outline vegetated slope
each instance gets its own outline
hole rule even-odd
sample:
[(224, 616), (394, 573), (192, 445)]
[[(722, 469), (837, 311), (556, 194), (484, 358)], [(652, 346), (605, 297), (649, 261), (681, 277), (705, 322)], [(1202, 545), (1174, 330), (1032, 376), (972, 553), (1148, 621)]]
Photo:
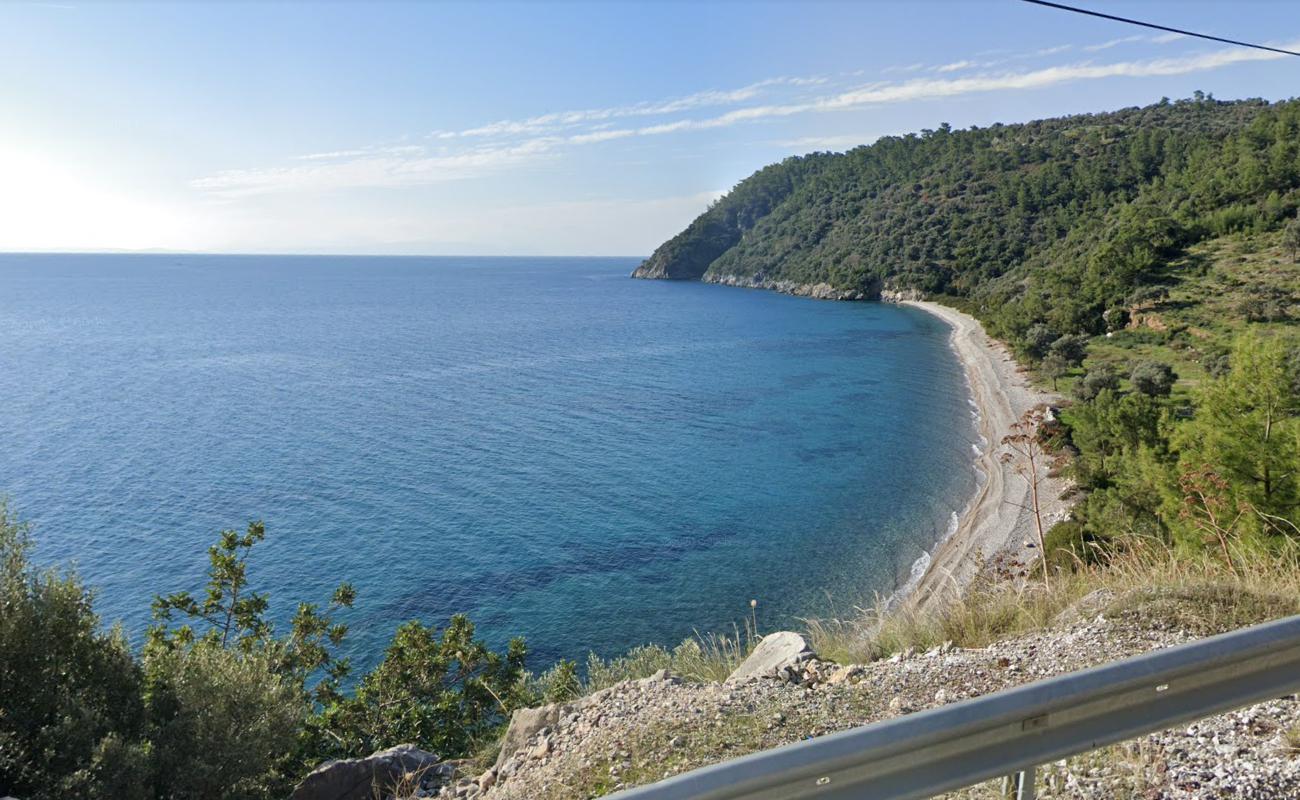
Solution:
[(794, 190), (838, 158), (834, 154), (815, 153), (807, 156), (788, 158), (780, 163), (763, 168), (734, 188), (723, 201), (715, 202), (684, 231), (659, 247), (653, 255), (637, 269), (638, 277), (694, 280), (700, 278), (711, 263), (739, 242), (743, 234), (790, 196)]
[(888, 137), (842, 154), (817, 154), (767, 167), (742, 182), (638, 268), (635, 276), (757, 283), (828, 284), (836, 289), (872, 295), (883, 285), (961, 298), (996, 334), (1022, 346), (1029, 328), (1040, 323), (1056, 333), (1101, 333), (1117, 325), (1135, 290), (1160, 281), (1162, 268), (1201, 241), (1234, 233), (1274, 231), (1300, 203), (1300, 102), (1217, 101), (1198, 98), (1104, 113), (958, 131), (947, 125), (902, 137)]

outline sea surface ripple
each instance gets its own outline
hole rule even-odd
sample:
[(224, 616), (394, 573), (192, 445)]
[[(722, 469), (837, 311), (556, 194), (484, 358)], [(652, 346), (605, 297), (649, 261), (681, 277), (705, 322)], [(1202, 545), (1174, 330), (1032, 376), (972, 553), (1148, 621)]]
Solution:
[(911, 565), (946, 529), (975, 486), (971, 452), (975, 437), (964, 380), (942, 323), (917, 310), (874, 303), (833, 303), (709, 285), (628, 280), (636, 259), (0, 255), (0, 490), (33, 525), (42, 563), (77, 563), (106, 621), (121, 620), (135, 638), (145, 629), (153, 595), (201, 587), (207, 549), (218, 531), (264, 519), (269, 538), (256, 549), (249, 573), (282, 625), (298, 601), (324, 600), (341, 579), (359, 589), (348, 650), (363, 667), (375, 661), (397, 624), (410, 618), (435, 623), (465, 611), (494, 644), (525, 635), (534, 668), (592, 651), (608, 656), (649, 641), (672, 645), (696, 631), (727, 631), (748, 617), (753, 598), (761, 631), (798, 624), (799, 617), (844, 613), (907, 582)]

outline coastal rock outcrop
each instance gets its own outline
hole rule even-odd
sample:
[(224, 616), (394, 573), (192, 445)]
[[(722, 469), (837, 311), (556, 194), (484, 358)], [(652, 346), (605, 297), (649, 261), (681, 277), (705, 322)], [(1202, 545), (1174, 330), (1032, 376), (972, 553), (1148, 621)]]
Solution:
[(896, 303), (913, 302), (925, 300), (925, 294), (921, 290), (914, 288), (910, 288), (889, 287), (881, 290), (880, 296), (880, 300), (884, 302)]
[(868, 289), (838, 288), (826, 282), (814, 283), (802, 283), (786, 280), (772, 280), (761, 275), (707, 274), (702, 277), (703, 282), (736, 287), (770, 290), (792, 295), (831, 300), (849, 300), (858, 301), (880, 299), (879, 288), (872, 287)]
[(428, 784), (439, 778), (440, 757), (410, 744), (403, 744), (362, 758), (328, 761), (316, 768), (295, 789), (289, 800), (369, 800), (374, 797), (376, 788), (388, 789), (407, 779), (422, 784)]
[(517, 709), (513, 713), (504, 736), (495, 766), (495, 770), (501, 770), (508, 760), (524, 747), (535, 735), (547, 728), (554, 727), (563, 716), (567, 716), (572, 710), (570, 706), (556, 703), (528, 709)]
[(764, 636), (755, 649), (727, 679), (726, 683), (736, 683), (755, 678), (780, 676), (783, 670), (796, 668), (804, 662), (815, 658), (815, 654), (799, 634), (788, 631), (783, 631)]

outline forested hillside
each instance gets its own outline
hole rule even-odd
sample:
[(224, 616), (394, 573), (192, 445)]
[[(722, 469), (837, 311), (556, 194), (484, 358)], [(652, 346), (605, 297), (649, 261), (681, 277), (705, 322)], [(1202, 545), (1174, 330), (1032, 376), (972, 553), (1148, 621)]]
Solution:
[(743, 182), (649, 259), (635, 274), (783, 287), (824, 283), (847, 294), (877, 295), (882, 288), (915, 289), (976, 315), (993, 335), (1008, 341), (1039, 378), (1068, 395), (1056, 427), (1042, 438), (1081, 496), (1071, 518), (1050, 531), (1045, 554), (1052, 569), (1069, 572), (1157, 542), (1178, 552), (1216, 558), (1234, 574), (1246, 572), (1260, 553), (1291, 552), (1300, 537), (1300, 252), (1300, 102), (1218, 101), (1200, 96), (1108, 113), (958, 131), (945, 126), (836, 154), (819, 154), (769, 167)]
[(751, 229), (785, 201), (801, 186), (820, 173), (826, 166), (837, 163), (839, 155), (824, 153), (815, 153), (807, 156), (789, 158), (780, 163), (763, 168), (738, 185), (723, 199), (715, 203), (695, 220), (687, 230), (658, 248), (653, 256), (637, 269), (638, 277), (676, 279), (699, 279), (713, 262), (725, 254), (740, 242), (743, 234)]
[(1161, 267), (1200, 241), (1242, 231), (1263, 232), (1279, 228), (1300, 203), (1300, 102), (1222, 101), (1199, 97), (1106, 113), (963, 130), (946, 126), (902, 137), (889, 137), (842, 154), (813, 154), (764, 168), (740, 184), (656, 252), (635, 273), (640, 277), (716, 280), (731, 276), (809, 284), (825, 282), (839, 289), (871, 292), (885, 285), (965, 298), (995, 333), (1019, 343), (1036, 323), (1059, 333), (1101, 333), (1141, 286), (1161, 283)]

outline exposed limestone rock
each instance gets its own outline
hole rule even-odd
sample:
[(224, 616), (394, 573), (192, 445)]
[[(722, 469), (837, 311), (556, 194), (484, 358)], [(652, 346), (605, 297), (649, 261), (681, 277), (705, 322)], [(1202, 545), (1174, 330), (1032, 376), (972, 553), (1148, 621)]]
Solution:
[(689, 279), (687, 278), (674, 276), (669, 273), (667, 267), (667, 261), (662, 259), (649, 259), (637, 267), (632, 274), (633, 278), (658, 280)]
[(553, 728), (561, 718), (569, 715), (573, 710), (571, 706), (563, 704), (551, 704), (537, 708), (516, 710), (512, 715), (499, 752), (495, 767), (498, 772), (518, 751), (525, 747), (531, 738), (546, 728)]
[(926, 299), (923, 291), (913, 288), (906, 288), (890, 287), (883, 289), (880, 293), (880, 300), (884, 302), (897, 303), (920, 301)]
[(705, 282), (738, 287), (771, 290), (793, 295), (832, 300), (874, 300), (879, 298), (879, 289), (864, 291), (859, 289), (837, 288), (828, 283), (806, 284), (783, 280), (772, 280), (760, 275), (719, 275), (707, 274), (701, 279)]
[(439, 762), (438, 756), (407, 743), (360, 758), (329, 761), (316, 768), (294, 790), (290, 800), (371, 800), (376, 788), (392, 787), (408, 775), (421, 776), (436, 772)]
[(1128, 329), (1148, 328), (1152, 330), (1163, 332), (1167, 330), (1168, 326), (1163, 317), (1158, 313), (1150, 311), (1143, 311), (1138, 307), (1131, 307), (1129, 311)]
[(737, 683), (753, 678), (778, 676), (785, 670), (797, 670), (800, 664), (815, 656), (801, 635), (788, 631), (783, 631), (765, 636), (750, 655), (727, 679), (726, 683)]

